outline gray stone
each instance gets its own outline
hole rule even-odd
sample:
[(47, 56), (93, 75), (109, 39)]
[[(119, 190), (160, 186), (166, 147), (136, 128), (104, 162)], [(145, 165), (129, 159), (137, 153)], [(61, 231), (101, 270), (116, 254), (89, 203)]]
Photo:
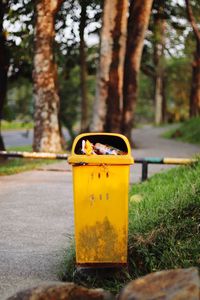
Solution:
[(119, 296), (119, 300), (167, 300), (199, 300), (199, 287), (200, 289), (198, 270), (195, 268), (190, 268), (188, 269), (178, 269), (165, 271), (155, 272), (140, 278), (129, 283), (121, 292)]
[(105, 291), (102, 289), (88, 289), (84, 287), (79, 286), (73, 283), (62, 283), (64, 284), (59, 284), (47, 286), (42, 286), (22, 291), (7, 299), (8, 300), (91, 300), (89, 299), (96, 300), (113, 300), (114, 298), (110, 293)]

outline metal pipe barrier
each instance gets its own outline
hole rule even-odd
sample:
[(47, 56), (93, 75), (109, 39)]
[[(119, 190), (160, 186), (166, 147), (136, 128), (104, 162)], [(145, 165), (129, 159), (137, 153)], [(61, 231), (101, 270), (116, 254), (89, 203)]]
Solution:
[(151, 164), (162, 164), (181, 165), (186, 165), (194, 163), (198, 161), (198, 159), (184, 158), (168, 158), (151, 157), (147, 158), (136, 158), (134, 159), (134, 163), (142, 164), (142, 176), (141, 180), (143, 181), (147, 180), (148, 176), (148, 165)]
[(7, 158), (11, 157), (12, 158), (23, 158), (40, 159), (60, 159), (67, 160), (68, 156), (68, 154), (61, 154), (51, 153), (33, 152), (29, 152), (11, 151), (0, 151), (0, 156)]
[[(163, 164), (182, 165), (186, 165), (194, 163), (198, 161), (198, 159), (186, 158), (170, 158), (149, 157), (145, 158), (134, 158), (134, 163), (138, 164), (142, 164), (142, 176), (141, 180), (143, 181), (147, 180), (148, 176), (148, 165), (151, 164)], [(32, 152), (6, 151), (0, 151), (0, 157), (10, 158), (23, 158), (40, 159), (67, 160), (68, 158), (68, 154), (45, 153), (39, 152)]]

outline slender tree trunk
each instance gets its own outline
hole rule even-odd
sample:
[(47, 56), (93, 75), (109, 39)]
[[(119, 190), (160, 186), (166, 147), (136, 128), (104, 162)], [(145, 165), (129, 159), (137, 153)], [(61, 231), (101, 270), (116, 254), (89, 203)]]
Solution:
[(120, 124), (122, 109), (122, 98), (123, 74), (125, 50), (126, 28), (128, 4), (128, 0), (105, 0), (104, 3), (103, 18), (103, 22), (101, 34), (100, 59), (97, 77), (96, 95), (95, 99), (92, 126), (92, 131), (101, 131), (105, 130), (110, 131), (120, 131)]
[(54, 23), (55, 15), (62, 1), (56, 0), (36, 0), (36, 11), (35, 38), (34, 73), (33, 71), (35, 106), (35, 119), (34, 138), (33, 147), (35, 151), (50, 152), (62, 151), (58, 119), (59, 107), (59, 99), (57, 85), (57, 67), (54, 60), (53, 50), (54, 34), (55, 36)]
[(4, 0), (0, 0), (0, 150), (5, 150), (5, 147), (2, 135), (1, 134), (1, 122), (3, 118), (3, 108), (5, 103), (7, 90), (7, 75), (9, 63), (8, 52), (5, 45), (6, 41), (5, 32), (4, 34), (3, 27), (3, 20), (7, 4)]
[(197, 41), (196, 44), (196, 51), (194, 55), (194, 60), (192, 64), (192, 79), (190, 97), (190, 117), (194, 117), (200, 115), (200, 41)]
[(162, 78), (158, 73), (155, 82), (155, 100), (154, 98), (155, 104), (155, 124), (157, 125), (161, 124), (162, 120), (162, 104), (163, 100), (162, 95)]
[(167, 106), (166, 91), (166, 76), (167, 75), (163, 74), (163, 78), (162, 91), (162, 121), (165, 122), (167, 121)]
[(100, 52), (99, 56), (100, 58), (97, 73), (96, 90), (96, 94), (94, 102), (94, 106), (92, 123), (91, 128), (92, 131), (103, 131), (105, 121), (106, 109), (106, 102), (108, 91), (107, 86), (109, 79), (109, 71), (111, 62), (112, 54), (112, 44), (111, 33), (114, 27), (114, 18), (115, 16), (113, 12), (114, 7), (116, 4), (116, 0), (112, 1), (106, 0), (104, 2), (102, 26), (100, 40)]
[(80, 74), (81, 94), (81, 132), (84, 132), (88, 130), (88, 106), (87, 87), (87, 65), (86, 61), (85, 44), (84, 35), (86, 24), (87, 15), (86, 12), (87, 6), (87, 2), (84, 0), (80, 0), (81, 9), (80, 24), (79, 28), (80, 42)]
[(138, 79), (138, 74), (140, 67), (141, 57), (142, 53), (145, 34), (148, 26), (152, 5), (153, 0), (142, 0), (144, 1), (136, 0), (132, 0), (130, 4), (128, 24), (128, 32), (126, 54), (125, 62), (124, 81), (124, 103), (123, 112), (122, 127), (122, 131), (129, 139), (132, 145), (131, 132), (132, 130), (134, 113), (137, 99)]
[(185, 0), (187, 10), (188, 18), (192, 26), (196, 41), (196, 50), (194, 54), (194, 59), (192, 65), (192, 81), (191, 85), (190, 102), (190, 117), (192, 117), (200, 115), (200, 30), (199, 30), (193, 14), (192, 9), (190, 5), (190, 1), (189, 0)]
[(164, 17), (164, 7), (160, 6), (158, 10), (158, 12), (155, 16), (154, 25), (154, 54), (155, 76), (155, 92), (154, 96), (155, 110), (155, 124), (158, 125), (162, 123), (163, 122), (163, 118), (164, 100), (165, 102), (164, 93), (164, 77), (165, 79), (164, 72), (164, 55), (165, 35), (165, 31), (166, 23)]
[(116, 4), (117, 13), (115, 19), (115, 24), (114, 29), (112, 32), (113, 47), (112, 50), (112, 57), (109, 74), (108, 92), (107, 101), (107, 107), (106, 122), (104, 126), (104, 131), (115, 132), (121, 132), (121, 126), (123, 106), (123, 84), (124, 66), (124, 62), (126, 42), (127, 24), (128, 2), (127, 0), (121, 0)]

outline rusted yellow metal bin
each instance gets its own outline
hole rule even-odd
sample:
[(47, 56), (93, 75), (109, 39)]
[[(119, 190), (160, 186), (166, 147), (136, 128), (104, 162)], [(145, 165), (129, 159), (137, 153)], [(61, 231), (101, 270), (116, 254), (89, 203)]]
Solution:
[[(72, 153), (68, 160), (69, 163), (73, 165), (73, 179), (74, 197), (75, 219), (75, 233), (76, 255), (76, 261), (77, 265), (81, 265), (94, 266), (98, 265), (103, 266), (126, 264), (127, 260), (128, 217), (128, 203), (129, 175), (130, 165), (134, 163), (131, 154), (130, 144), (125, 136), (119, 134), (99, 133), (87, 133), (76, 136), (72, 148)], [(97, 142), (115, 147), (125, 152), (125, 155), (83, 155), (80, 151), (83, 140), (89, 140), (92, 144)]]

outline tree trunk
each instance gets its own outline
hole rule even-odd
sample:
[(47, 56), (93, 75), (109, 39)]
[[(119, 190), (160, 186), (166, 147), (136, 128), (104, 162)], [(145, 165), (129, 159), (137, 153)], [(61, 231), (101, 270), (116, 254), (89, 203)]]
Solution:
[(7, 75), (9, 63), (8, 52), (6, 48), (5, 41), (6, 43), (6, 38), (5, 34), (3, 30), (3, 20), (6, 8), (6, 3), (1, 0), (0, 1), (0, 150), (5, 150), (5, 147), (1, 133), (1, 122), (3, 118), (3, 108), (5, 103), (7, 90)]
[(142, 53), (145, 34), (148, 26), (152, 5), (153, 0), (146, 0), (142, 1), (138, 0), (132, 0), (130, 6), (129, 12), (128, 27), (128, 32), (126, 54), (125, 62), (124, 81), (124, 101), (122, 125), (122, 131), (129, 139), (132, 145), (131, 133), (133, 124), (133, 118), (137, 99), (138, 79), (138, 74), (140, 67), (141, 57)]
[(84, 34), (86, 25), (87, 13), (86, 15), (87, 4), (85, 0), (81, 0), (83, 1), (80, 1), (81, 8), (80, 23), (79, 29), (80, 41), (80, 74), (81, 94), (81, 132), (84, 132), (88, 130), (88, 124), (89, 126), (88, 119), (88, 108), (87, 87), (87, 65), (86, 60), (85, 45)]
[(101, 34), (100, 59), (97, 77), (96, 95), (95, 99), (92, 126), (92, 131), (120, 131), (120, 124), (122, 109), (122, 98), (123, 74), (125, 50), (126, 29), (128, 4), (128, 0), (105, 0), (103, 14), (103, 22)]
[(123, 106), (123, 84), (124, 66), (124, 62), (126, 42), (127, 24), (128, 2), (127, 0), (122, 0), (117, 3), (116, 7), (117, 13), (115, 19), (115, 25), (112, 34), (113, 45), (112, 50), (112, 57), (109, 74), (108, 90), (107, 103), (107, 107), (106, 122), (104, 126), (104, 130), (110, 132), (121, 132), (121, 126)]
[(192, 79), (190, 97), (190, 117), (192, 117), (199, 116), (200, 114), (200, 41), (197, 41), (196, 44), (196, 52), (194, 55), (194, 60), (192, 64)]
[(162, 91), (162, 121), (165, 122), (167, 121), (167, 106), (166, 91), (166, 74), (163, 74), (163, 78)]
[(164, 7), (160, 5), (157, 13), (154, 17), (154, 52), (155, 80), (155, 92), (154, 96), (155, 110), (155, 124), (158, 125), (162, 123), (163, 122), (163, 118), (164, 100), (165, 102), (164, 93), (164, 55), (165, 35), (165, 31), (166, 23), (164, 17)]
[(50, 152), (57, 152), (62, 150), (58, 119), (59, 107), (59, 99), (57, 85), (57, 67), (54, 60), (53, 50), (54, 34), (55, 36), (54, 23), (55, 15), (62, 1), (56, 0), (36, 0), (36, 11), (35, 38), (34, 73), (33, 71), (35, 107), (35, 118), (34, 137), (33, 148), (35, 151)]
[(190, 102), (190, 117), (192, 117), (200, 115), (200, 32), (198, 28), (197, 24), (195, 21), (191, 6), (190, 5), (190, 1), (188, 0), (184, 0), (186, 1), (186, 5), (188, 16), (188, 18), (192, 26), (196, 41), (196, 50), (194, 54), (194, 58), (192, 66), (192, 81), (191, 85)]

